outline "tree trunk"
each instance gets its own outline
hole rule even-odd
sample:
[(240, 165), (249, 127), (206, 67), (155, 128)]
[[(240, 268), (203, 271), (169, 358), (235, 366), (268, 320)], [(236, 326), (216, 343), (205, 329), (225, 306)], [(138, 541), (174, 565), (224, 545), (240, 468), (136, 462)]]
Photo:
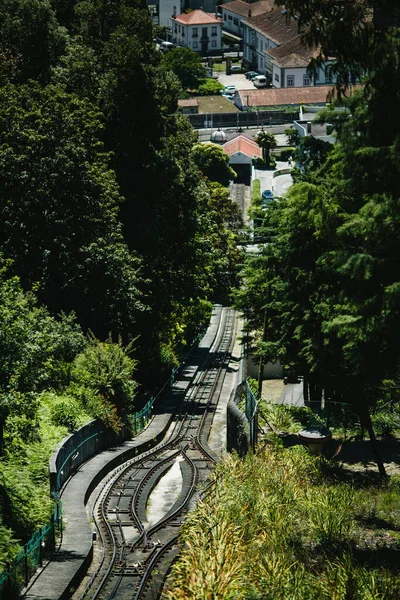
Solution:
[(360, 419), (362, 427), (366, 426), (365, 427), (368, 432), (372, 448), (376, 463), (378, 467), (379, 473), (382, 477), (386, 477), (387, 475), (379, 450), (369, 411), (368, 406), (362, 406), (360, 414)]

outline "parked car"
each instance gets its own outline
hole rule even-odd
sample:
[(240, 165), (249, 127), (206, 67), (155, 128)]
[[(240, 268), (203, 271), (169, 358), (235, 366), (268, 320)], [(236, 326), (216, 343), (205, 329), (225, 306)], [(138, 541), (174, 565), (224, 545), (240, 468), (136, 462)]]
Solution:
[(259, 75), (259, 73), (254, 71), (249, 71), (245, 72), (245, 78), (252, 81), (255, 77)]
[(258, 75), (252, 80), (255, 87), (260, 88), (265, 88), (267, 85), (267, 80), (265, 76), (261, 75)]
[(176, 47), (174, 43), (167, 41), (162, 41), (159, 46), (159, 49), (163, 52), (168, 52), (168, 51), (173, 49)]
[(230, 71), (233, 73), (240, 73), (242, 69), (241, 70), (241, 66), (237, 65), (233, 65), (230, 67)]
[(233, 94), (225, 93), (223, 93), (222, 96), (223, 97), (231, 101), (233, 101), (234, 97)]
[(264, 190), (262, 193), (262, 199), (266, 201), (269, 201), (273, 199), (274, 197), (273, 192), (270, 190)]
[(236, 92), (236, 88), (235, 85), (229, 85), (225, 86), (223, 91), (222, 92), (222, 93), (226, 93), (233, 94)]

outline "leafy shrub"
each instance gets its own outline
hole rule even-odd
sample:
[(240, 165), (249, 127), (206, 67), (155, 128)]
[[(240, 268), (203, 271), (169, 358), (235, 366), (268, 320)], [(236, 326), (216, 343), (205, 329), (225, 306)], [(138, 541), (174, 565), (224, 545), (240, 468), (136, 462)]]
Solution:
[(117, 406), (119, 410), (124, 408), (128, 410), (132, 409), (136, 386), (133, 375), (137, 362), (128, 356), (131, 350), (131, 344), (124, 349), (121, 342), (115, 343), (110, 338), (105, 342), (101, 342), (91, 335), (89, 345), (84, 352), (78, 355), (74, 362), (72, 376), (75, 383), (91, 391), (101, 402), (105, 401)]
[(294, 147), (289, 147), (282, 149), (280, 152), (280, 160), (283, 161), (287, 161), (289, 158), (290, 157), (294, 155), (295, 149)]
[(266, 162), (262, 158), (258, 157), (257, 158), (253, 158), (252, 163), (256, 169), (263, 169), (267, 168)]
[(381, 411), (380, 411), (370, 416), (375, 430), (375, 432), (378, 436), (389, 437), (393, 435), (395, 431), (400, 429), (400, 422), (399, 415), (395, 412)]
[(203, 79), (200, 84), (195, 93), (200, 96), (213, 95), (220, 93), (220, 91), (224, 89), (224, 86), (218, 81), (212, 78), (207, 79)]
[(75, 400), (70, 398), (61, 398), (58, 402), (53, 405), (50, 412), (51, 416), (51, 421), (55, 426), (66, 427), (70, 433), (76, 429), (79, 422), (80, 408)]

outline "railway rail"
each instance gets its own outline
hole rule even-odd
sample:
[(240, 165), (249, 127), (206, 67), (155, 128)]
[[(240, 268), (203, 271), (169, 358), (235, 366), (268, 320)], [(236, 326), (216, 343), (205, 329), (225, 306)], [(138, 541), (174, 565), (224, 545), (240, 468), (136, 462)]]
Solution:
[[(234, 341), (235, 325), (235, 313), (231, 309), (218, 307), (219, 319), (214, 338), (202, 363), (199, 367), (180, 407), (177, 411), (164, 439), (152, 449), (128, 461), (110, 476), (93, 504), (92, 515), (100, 548), (100, 560), (85, 588), (74, 600), (147, 600), (160, 598), (167, 574), (179, 552), (178, 535), (186, 514), (194, 505), (207, 485), (208, 476), (217, 460), (207, 443), (215, 410), (219, 400)], [(148, 519), (149, 502), (156, 485), (165, 477), (176, 462), (179, 462), (181, 483), (165, 513), (152, 523)], [(176, 489), (176, 481), (170, 484)]]

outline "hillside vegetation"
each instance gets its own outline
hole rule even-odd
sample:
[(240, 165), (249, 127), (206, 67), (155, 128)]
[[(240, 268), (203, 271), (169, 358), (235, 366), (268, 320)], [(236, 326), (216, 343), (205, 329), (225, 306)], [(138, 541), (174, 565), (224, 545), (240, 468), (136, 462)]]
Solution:
[(238, 251), (235, 232), (240, 226), (240, 218), (224, 187), (205, 176), (191, 155), (196, 136), (185, 118), (175, 113), (184, 73), (165, 61), (154, 43), (155, 33), (146, 2), (139, 0), (62, 0), (0, 0), (0, 345), (0, 571), (4, 569), (35, 529), (47, 522), (52, 507), (48, 497), (48, 458), (59, 440), (87, 420), (98, 416), (108, 426), (118, 430), (125, 415), (139, 409), (160, 388), (208, 321), (213, 301), (225, 303), (237, 278)]
[(278, 442), (266, 445), (257, 455), (247, 456), (244, 460), (232, 455), (218, 466), (213, 476), (210, 489), (185, 523), (181, 537), (182, 553), (174, 567), (165, 596), (169, 600), (231, 599), (262, 600), (365, 600), (370, 599), (393, 600), (400, 595), (400, 576), (398, 566), (400, 547), (399, 527), (400, 523), (400, 479), (397, 475), (384, 485), (361, 477), (346, 483), (345, 472), (333, 467), (322, 458), (312, 457), (302, 445), (286, 449)]

